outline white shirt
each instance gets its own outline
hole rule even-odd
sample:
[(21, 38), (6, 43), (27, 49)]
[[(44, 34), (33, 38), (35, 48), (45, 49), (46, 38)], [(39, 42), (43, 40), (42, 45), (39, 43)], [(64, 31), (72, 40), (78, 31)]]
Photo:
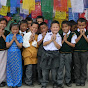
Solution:
[[(58, 50), (55, 45), (54, 42), (52, 42), (46, 46), (43, 46), (45, 50), (51, 50), (49, 51)], [(48, 33), (47, 33), (43, 41), (43, 43), (47, 41), (51, 40), (51, 38), (53, 34), (54, 33), (50, 32)], [(59, 33), (57, 33), (56, 38), (56, 42), (61, 46), (62, 46), (62, 42), (61, 44), (62, 41), (61, 36), (60, 37)]]
[[(71, 39), (71, 43), (76, 43), (75, 39), (76, 40), (77, 39), (77, 35), (75, 33)], [(71, 32), (69, 29), (69, 33), (68, 31), (67, 35), (68, 37)], [(65, 35), (67, 34), (63, 32), (63, 35)]]
[(21, 35), (23, 33), (25, 36), (26, 32), (27, 31), (22, 32), (20, 29), (19, 32)]
[[(30, 43), (29, 42), (31, 35), (32, 34), (31, 31), (27, 33), (23, 36), (23, 46), (26, 48), (30, 47)], [(32, 46), (37, 47), (37, 41), (35, 39), (32, 43)]]
[[(77, 31), (80, 32), (80, 29), (78, 27)], [(84, 28), (85, 33), (86, 31), (86, 29)], [(88, 39), (88, 34), (87, 37)]]
[(39, 34), (37, 39), (37, 43), (38, 42), (43, 38), (42, 35), (43, 34)]

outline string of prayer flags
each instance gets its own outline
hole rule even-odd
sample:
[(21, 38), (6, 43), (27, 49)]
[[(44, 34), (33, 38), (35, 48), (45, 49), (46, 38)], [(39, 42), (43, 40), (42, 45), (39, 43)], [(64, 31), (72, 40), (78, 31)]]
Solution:
[(7, 0), (0, 0), (1, 5), (6, 6), (7, 2)]
[(35, 0), (35, 2), (40, 2), (40, 0)]
[(41, 7), (41, 3), (40, 2), (36, 2), (35, 6), (35, 10), (32, 10), (31, 14), (32, 18), (36, 18), (37, 16), (42, 15)]
[(0, 15), (6, 16), (8, 11), (8, 7), (4, 6), (2, 6), (2, 8), (0, 10)]
[(88, 0), (84, 0), (84, 7), (87, 8), (88, 8)]
[(71, 0), (72, 12), (75, 13), (83, 13), (84, 9), (84, 4), (83, 0)]
[(57, 11), (67, 11), (67, 0), (54, 0), (54, 10)]
[(58, 19), (66, 19), (66, 12), (58, 11), (56, 11), (55, 14), (55, 18)]
[(79, 14), (77, 13), (72, 13), (72, 8), (69, 8), (69, 17), (68, 15), (69, 21), (72, 20), (77, 21), (79, 17)]
[(10, 0), (7, 0), (7, 2), (6, 6), (9, 6), (10, 8)]

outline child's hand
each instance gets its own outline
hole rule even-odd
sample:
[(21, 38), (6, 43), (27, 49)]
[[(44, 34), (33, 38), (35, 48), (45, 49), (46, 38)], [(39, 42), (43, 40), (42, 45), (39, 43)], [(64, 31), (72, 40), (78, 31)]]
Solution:
[(15, 33), (13, 36), (13, 41), (17, 40), (16, 35)]
[(46, 33), (47, 32), (43, 32), (42, 34), (43, 38), (45, 37)]
[(83, 29), (80, 29), (80, 34), (83, 35)]
[(64, 40), (66, 43), (67, 39), (67, 36), (65, 34), (64, 36)]
[(52, 41), (55, 41), (56, 39), (56, 35), (54, 33), (51, 38)]
[(85, 35), (85, 30), (82, 30), (82, 35)]
[(2, 29), (0, 29), (0, 38), (3, 34), (4, 36), (4, 30)]
[(22, 38), (24, 36), (22, 32), (21, 34)]
[(32, 33), (31, 37), (30, 35), (30, 40), (33, 41), (34, 41), (35, 37), (35, 34)]

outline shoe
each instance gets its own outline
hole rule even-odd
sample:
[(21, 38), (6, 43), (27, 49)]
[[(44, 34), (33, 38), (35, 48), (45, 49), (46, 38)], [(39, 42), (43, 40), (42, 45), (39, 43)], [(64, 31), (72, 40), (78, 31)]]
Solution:
[(80, 84), (81, 86), (85, 86), (85, 82)]
[(46, 86), (42, 86), (41, 88), (46, 88)]
[(63, 84), (59, 84), (58, 86), (57, 84), (58, 88), (64, 88), (64, 85)]
[(66, 86), (71, 87), (73, 85), (70, 83), (66, 83)]
[(3, 82), (0, 84), (0, 87), (4, 87), (6, 84), (7, 83)]
[(33, 83), (31, 84), (27, 84), (25, 83), (27, 86), (34, 87)]
[(55, 84), (53, 84), (53, 88), (57, 88), (57, 85)]
[(76, 86), (80, 86), (81, 84), (80, 83), (76, 83)]

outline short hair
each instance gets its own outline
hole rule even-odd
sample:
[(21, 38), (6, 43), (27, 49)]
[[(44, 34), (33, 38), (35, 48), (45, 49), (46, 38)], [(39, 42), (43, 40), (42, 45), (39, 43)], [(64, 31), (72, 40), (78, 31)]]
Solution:
[(57, 23), (59, 26), (59, 22), (57, 20), (53, 20), (51, 24), (52, 27), (52, 23), (53, 24)]
[(2, 21), (6, 21), (6, 25), (7, 23), (8, 22), (6, 18), (0, 18), (0, 23)]
[(47, 23), (45, 22), (43, 22), (39, 24), (39, 29), (40, 27), (40, 26), (45, 25), (47, 26)]
[(72, 27), (73, 25), (77, 25), (77, 23), (73, 20), (68, 21), (70, 22), (70, 26)]
[(77, 21), (77, 25), (78, 23), (79, 22), (83, 22), (87, 23), (87, 20), (84, 18), (79, 18)]
[(39, 26), (38, 22), (32, 22), (31, 27), (33, 24), (37, 24), (38, 26), (39, 28)]
[(44, 17), (42, 16), (37, 16), (36, 20), (36, 22), (38, 18), (39, 20), (41, 18), (44, 22)]
[(30, 17), (28, 17), (24, 20), (28, 21), (32, 21), (33, 22), (32, 18)]
[(70, 22), (66, 20), (64, 20), (61, 25), (66, 24), (69, 26), (70, 26)]
[(17, 26), (20, 30), (20, 27), (18, 23), (13, 22), (13, 23), (10, 24), (10, 31), (12, 27), (15, 26)]
[(24, 23), (27, 24), (28, 24), (26, 20), (21, 20), (19, 24), (20, 24), (20, 25)]

